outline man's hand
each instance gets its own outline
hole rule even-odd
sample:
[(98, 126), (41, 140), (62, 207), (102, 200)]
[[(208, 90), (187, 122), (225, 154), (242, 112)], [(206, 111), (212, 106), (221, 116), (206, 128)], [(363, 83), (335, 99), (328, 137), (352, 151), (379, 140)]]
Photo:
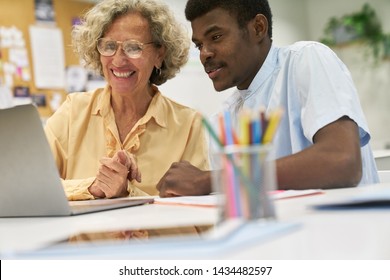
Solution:
[(211, 171), (203, 171), (192, 165), (186, 161), (180, 161), (172, 164), (170, 168), (161, 179), (157, 185), (157, 189), (158, 189), (160, 193), (160, 197), (184, 196), (189, 195), (205, 195), (211, 192)]
[(113, 158), (104, 157), (100, 161), (101, 165), (98, 172), (95, 180), (89, 189), (90, 193), (96, 197), (102, 198), (107, 197), (105, 198), (123, 197), (128, 195), (127, 188), (128, 184), (127, 180), (132, 180), (134, 179), (141, 183), (141, 175), (138, 168), (135, 157), (131, 154), (125, 151), (121, 150), (115, 154)]

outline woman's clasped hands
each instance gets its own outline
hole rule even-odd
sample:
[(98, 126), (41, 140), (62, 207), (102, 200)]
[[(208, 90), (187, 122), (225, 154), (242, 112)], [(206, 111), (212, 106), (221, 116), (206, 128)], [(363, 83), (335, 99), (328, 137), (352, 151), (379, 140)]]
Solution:
[(107, 198), (124, 197), (129, 195), (128, 188), (128, 180), (135, 180), (141, 183), (141, 175), (134, 155), (124, 150), (119, 150), (112, 158), (104, 157), (100, 160), (100, 166), (95, 180), (89, 188), (89, 192), (96, 198)]

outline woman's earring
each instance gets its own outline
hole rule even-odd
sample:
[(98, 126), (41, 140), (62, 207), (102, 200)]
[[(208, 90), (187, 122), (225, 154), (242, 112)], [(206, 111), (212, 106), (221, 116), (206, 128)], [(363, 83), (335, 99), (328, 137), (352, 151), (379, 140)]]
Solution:
[(161, 76), (161, 68), (157, 68), (156, 66), (156, 72), (157, 76)]

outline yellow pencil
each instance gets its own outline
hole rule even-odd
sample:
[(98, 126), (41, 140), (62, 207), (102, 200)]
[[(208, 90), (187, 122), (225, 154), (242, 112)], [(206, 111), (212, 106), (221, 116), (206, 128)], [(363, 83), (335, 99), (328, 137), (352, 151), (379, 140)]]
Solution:
[(279, 125), (283, 112), (284, 111), (280, 108), (272, 112), (270, 116), (268, 125), (264, 134), (263, 140), (263, 144), (266, 144), (272, 142), (274, 136)]
[(239, 144), (242, 145), (249, 145), (250, 143), (250, 112), (246, 110), (243, 110), (239, 116), (239, 125), (240, 133)]

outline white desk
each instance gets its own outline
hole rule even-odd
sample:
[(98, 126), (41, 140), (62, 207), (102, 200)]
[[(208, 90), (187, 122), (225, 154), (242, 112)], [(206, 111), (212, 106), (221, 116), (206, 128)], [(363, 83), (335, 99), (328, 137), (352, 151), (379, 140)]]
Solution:
[[(59, 218), (0, 218), (0, 258), (38, 258), (135, 259), (214, 259), (298, 259), (390, 259), (390, 207), (379, 209), (368, 208), (359, 210), (335, 210), (329, 211), (313, 209), (307, 206), (327, 199), (335, 199), (361, 192), (362, 188), (328, 190), (323, 194), (275, 201), (278, 218), (281, 226), (293, 224), (275, 235), (271, 232), (262, 236), (253, 231), (267, 232), (267, 228), (255, 227), (249, 236), (250, 241), (244, 242), (248, 235), (239, 235), (239, 241), (232, 239), (228, 241), (211, 243), (203, 242), (187, 242), (179, 243), (162, 241), (157, 243), (139, 244), (134, 243), (74, 248), (63, 247), (57, 250), (50, 250), (46, 253), (33, 250), (83, 231), (116, 230), (126, 228), (147, 228), (216, 223), (218, 211), (214, 208), (168, 205), (147, 205), (73, 217)], [(390, 184), (382, 184), (368, 188), (390, 188)], [(28, 255), (18, 255), (20, 251), (28, 252)], [(172, 244), (180, 244), (172, 249)]]

